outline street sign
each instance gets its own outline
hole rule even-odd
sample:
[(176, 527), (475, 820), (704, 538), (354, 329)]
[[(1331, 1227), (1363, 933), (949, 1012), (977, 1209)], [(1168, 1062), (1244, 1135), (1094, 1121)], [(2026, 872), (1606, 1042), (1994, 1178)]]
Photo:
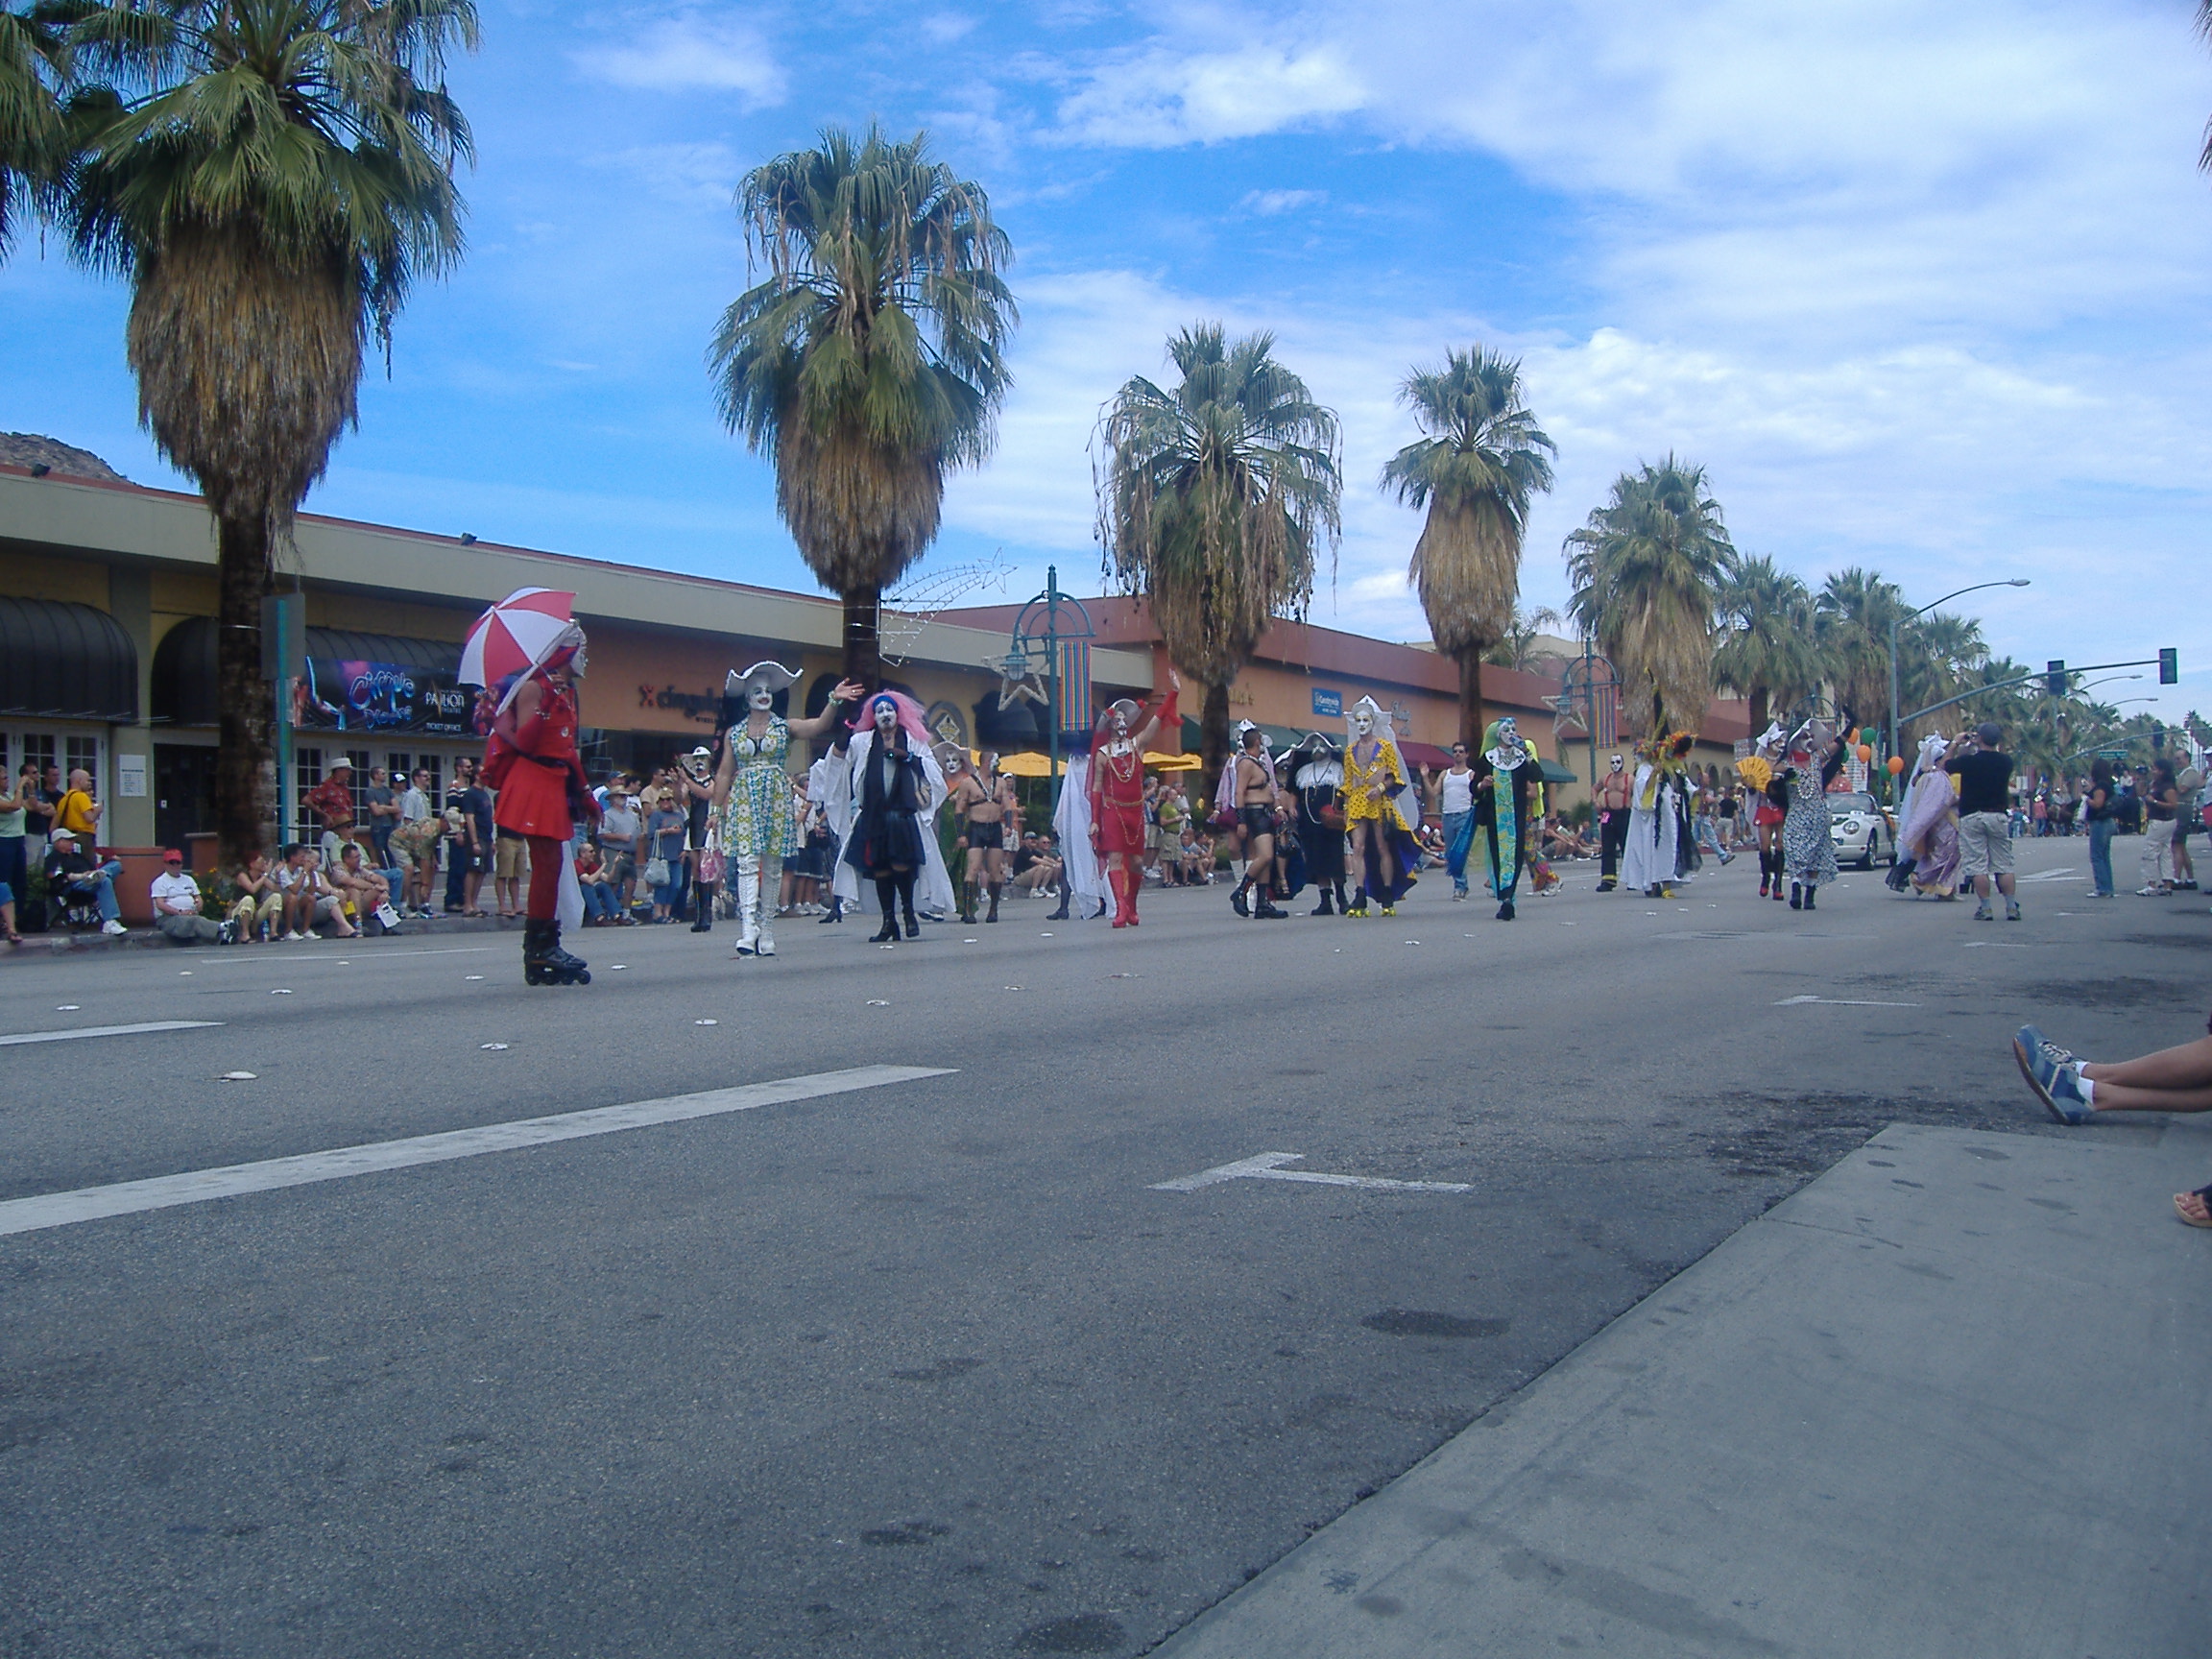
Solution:
[(2104, 748), (2097, 751), (2099, 757), (2104, 759), (2116, 761), (2125, 760), (2128, 756), (2128, 751), (2125, 749)]

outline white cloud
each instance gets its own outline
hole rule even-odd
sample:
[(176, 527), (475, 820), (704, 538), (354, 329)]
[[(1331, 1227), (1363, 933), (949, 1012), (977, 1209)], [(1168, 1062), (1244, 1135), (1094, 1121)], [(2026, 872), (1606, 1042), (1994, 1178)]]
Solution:
[(1247, 211), (1262, 216), (1275, 216), (1303, 207), (1322, 205), (1329, 200), (1327, 191), (1301, 189), (1270, 189), (1248, 192), (1238, 204)]
[(753, 108), (781, 104), (785, 94), (785, 78), (760, 34), (748, 23), (710, 12), (690, 10), (653, 21), (621, 37), (620, 45), (609, 39), (571, 55), (585, 71), (625, 88), (657, 91), (721, 91), (737, 93), (744, 108)]
[(1069, 135), (1090, 143), (1151, 147), (1248, 137), (1346, 114), (1365, 107), (1369, 94), (1338, 47), (1323, 44), (1305, 48), (1252, 45), (1210, 53), (1162, 47), (1117, 58), (1092, 72), (1086, 84), (1063, 101), (1059, 116)]
[(650, 144), (633, 147), (590, 159), (589, 164), (626, 175), (658, 199), (698, 209), (728, 210), (743, 165), (731, 146), (717, 142)]
[(923, 19), (920, 26), (925, 38), (937, 45), (950, 44), (965, 36), (976, 27), (978, 21), (974, 16), (946, 12), (933, 14)]

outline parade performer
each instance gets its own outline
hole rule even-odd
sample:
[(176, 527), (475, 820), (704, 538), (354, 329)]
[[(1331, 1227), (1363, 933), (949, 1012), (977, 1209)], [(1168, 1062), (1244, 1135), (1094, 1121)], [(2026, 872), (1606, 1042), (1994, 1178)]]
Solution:
[(1594, 800), (1600, 851), (1600, 878), (1596, 891), (1610, 892), (1617, 889), (1622, 856), (1625, 847), (1634, 791), (1633, 778), (1624, 770), (1623, 757), (1617, 755), (1610, 757), (1608, 773), (1598, 784)]
[(587, 962), (561, 949), (562, 912), (568, 909), (573, 925), (581, 921), (582, 902), (567, 846), (579, 818), (595, 822), (599, 810), (588, 785), (577, 745), (579, 719), (575, 682), (587, 670), (584, 630), (570, 621), (529, 667), (503, 684), (491, 723), (482, 776), (496, 792), (494, 825), (526, 840), (531, 856), (522, 950), (526, 983), (532, 986), (590, 983)]
[(1139, 725), (1139, 716), (1144, 712), (1132, 699), (1118, 700), (1101, 714), (1093, 737), (1089, 774), (1091, 842), (1105, 869), (1107, 882), (1116, 900), (1114, 927), (1138, 926), (1137, 901), (1143, 878), (1146, 828), (1143, 795), (1143, 753), (1160, 731), (1176, 721), (1180, 676), (1170, 669), (1170, 690), (1153, 700), (1151, 712)]
[(1510, 715), (1492, 722), (1485, 732), (1483, 752), (1474, 760), (1475, 821), (1486, 860), (1488, 889), (1501, 901), (1496, 919), (1511, 922), (1515, 916), (1514, 899), (1521, 870), (1540, 864), (1539, 836), (1544, 806), (1540, 760), (1532, 746), (1519, 734), (1516, 722)]
[(1962, 754), (1968, 746), (1962, 736), (1956, 745), (1937, 733), (1924, 739), (1898, 830), (1899, 852), (1910, 861), (1910, 885), (1917, 895), (1944, 901), (1956, 900), (1961, 853), (1958, 832), (1958, 789), (1944, 763), (1955, 748)]
[(1681, 873), (1689, 837), (1682, 809), (1682, 767), (1692, 740), (1689, 733), (1678, 733), (1673, 739), (1651, 739), (1635, 745), (1637, 763), (1629, 829), (1621, 868), (1623, 885), (1651, 898), (1671, 898)]
[[(1238, 727), (1238, 752), (1226, 762), (1216, 800), (1226, 799), (1235, 812), (1246, 861), (1244, 873), (1230, 901), (1239, 918), (1286, 919), (1287, 915), (1271, 902), (1278, 883), (1277, 859), (1277, 783), (1275, 763), (1266, 747), (1263, 731), (1248, 721)], [(1247, 892), (1252, 892), (1257, 903), (1247, 904)]]
[(1095, 920), (1107, 910), (1107, 887), (1091, 833), (1090, 794), (1091, 757), (1085, 753), (1070, 753), (1063, 762), (1064, 774), (1052, 819), (1062, 860), (1060, 900), (1049, 919), (1068, 920), (1072, 900), (1083, 919)]
[(1761, 876), (1760, 897), (1783, 899), (1784, 864), (1779, 836), (1786, 810), (1786, 803), (1779, 804), (1769, 795), (1784, 734), (1779, 725), (1774, 723), (1755, 742), (1752, 754), (1737, 763), (1737, 774), (1752, 792), (1754, 805), (1753, 821), (1759, 850)]
[(830, 728), (830, 746), (808, 770), (808, 799), (822, 810), (824, 824), (829, 832), (830, 867), (821, 878), (831, 889), (826, 914), (820, 918), (818, 926), (842, 923), (845, 900), (836, 889), (836, 854), (843, 846), (851, 827), (853, 807), (846, 725), (840, 719)]
[(885, 689), (868, 701), (866, 729), (856, 733), (849, 746), (852, 819), (840, 855), (839, 884), (855, 899), (859, 877), (872, 880), (883, 922), (873, 943), (891, 943), (899, 940), (902, 913), (908, 941), (920, 938), (916, 907), (917, 883), (940, 878), (950, 887), (936, 851), (930, 815), (946, 792), (942, 770), (930, 749), (922, 709), (909, 698)]
[(733, 706), (710, 796), (710, 808), (718, 820), (721, 850), (739, 908), (740, 934), (733, 952), (739, 957), (775, 955), (772, 904), (780, 888), (782, 860), (800, 851), (794, 793), (786, 762), (792, 737), (812, 738), (829, 731), (839, 718), (842, 704), (858, 700), (864, 688), (849, 680), (838, 685), (821, 714), (792, 721), (775, 711), (776, 701), (798, 678), (798, 673), (768, 660), (728, 676), (725, 699), (740, 701), (746, 712), (738, 721)]
[(1306, 874), (1319, 891), (1320, 902), (1311, 915), (1326, 916), (1350, 910), (1346, 891), (1345, 821), (1339, 795), (1343, 779), (1340, 749), (1323, 734), (1311, 733), (1291, 752), (1291, 778), (1300, 843), (1304, 853)]
[[(1420, 854), (1410, 824), (1418, 821), (1418, 800), (1386, 715), (1371, 697), (1362, 697), (1347, 716), (1348, 742), (1343, 754), (1341, 796), (1359, 889), (1348, 916), (1365, 918), (1373, 902), (1384, 916), (1394, 915), (1397, 902), (1416, 881)], [(1405, 801), (1412, 794), (1416, 817), (1409, 821)]]
[(1783, 856), (1790, 880), (1791, 908), (1815, 909), (1817, 887), (1837, 879), (1839, 873), (1831, 833), (1832, 816), (1827, 804), (1827, 786), (1843, 766), (1845, 745), (1834, 726), (1818, 718), (1808, 721), (1789, 742), (1777, 781), (1786, 792), (1787, 807), (1781, 836)]
[(957, 744), (947, 744), (938, 753), (950, 786), (950, 807), (965, 819), (960, 831), (966, 846), (965, 865), (959, 895), (959, 918), (965, 924), (974, 925), (979, 895), (987, 893), (990, 907), (983, 921), (996, 925), (1006, 876), (1006, 810), (995, 751), (983, 751), (980, 764), (971, 768), (966, 752)]

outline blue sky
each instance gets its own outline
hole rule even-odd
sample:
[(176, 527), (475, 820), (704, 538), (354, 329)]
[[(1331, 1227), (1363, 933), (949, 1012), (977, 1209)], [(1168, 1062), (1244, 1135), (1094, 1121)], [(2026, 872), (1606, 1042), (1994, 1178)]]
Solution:
[[(1952, 5), (1694, 0), (1667, 7), (1578, 0), (1542, 7), (1390, 0), (1358, 6), (1039, 4), (993, 7), (483, 4), (484, 48), (454, 76), (478, 141), (468, 262), (416, 297), (311, 509), (777, 585), (812, 585), (774, 513), (770, 473), (717, 425), (702, 360), (714, 317), (748, 280), (729, 197), (743, 169), (838, 122), (928, 129), (945, 156), (986, 186), (1018, 252), (1016, 380), (994, 461), (953, 484), (932, 568), (1002, 559), (1011, 572), (976, 603), (1031, 592), (1050, 560), (1078, 590), (1097, 586), (1087, 441), (1099, 405), (1132, 373), (1158, 373), (1167, 333), (1201, 317), (1277, 332), (1280, 353), (1345, 421), (1347, 482), (1342, 555), (1315, 619), (1396, 637), (1426, 637), (1404, 569), (1419, 523), (1373, 489), (1382, 460), (1413, 434), (1393, 395), (1406, 370), (1475, 339), (1520, 355), (1531, 401), (1560, 447), (1557, 486), (1533, 519), (1523, 583), (1529, 605), (1564, 600), (1561, 544), (1622, 469), (1671, 450), (1705, 464), (1740, 547), (1772, 554), (1812, 581), (1851, 563), (1878, 566), (1918, 602), (1976, 580), (2024, 574), (2034, 587), (1971, 598), (1995, 647), (2031, 662), (2134, 658), (2176, 644), (2189, 672), (2165, 707), (2212, 706), (2202, 534), (2212, 497), (2212, 182), (2194, 166), (2212, 107), (2212, 66), (2185, 0), (1956, 0)], [(121, 349), (125, 296), (30, 238), (0, 275), (0, 424), (84, 445), (139, 481), (177, 484), (139, 429)]]

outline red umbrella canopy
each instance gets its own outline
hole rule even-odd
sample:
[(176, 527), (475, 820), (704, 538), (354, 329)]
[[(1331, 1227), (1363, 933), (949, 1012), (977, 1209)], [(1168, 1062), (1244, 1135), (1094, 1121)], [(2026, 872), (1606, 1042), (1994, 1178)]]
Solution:
[(461, 684), (494, 687), (504, 678), (525, 671), (542, 660), (565, 630), (572, 623), (573, 592), (528, 587), (514, 592), (488, 609), (471, 628), (463, 648), (458, 678)]

